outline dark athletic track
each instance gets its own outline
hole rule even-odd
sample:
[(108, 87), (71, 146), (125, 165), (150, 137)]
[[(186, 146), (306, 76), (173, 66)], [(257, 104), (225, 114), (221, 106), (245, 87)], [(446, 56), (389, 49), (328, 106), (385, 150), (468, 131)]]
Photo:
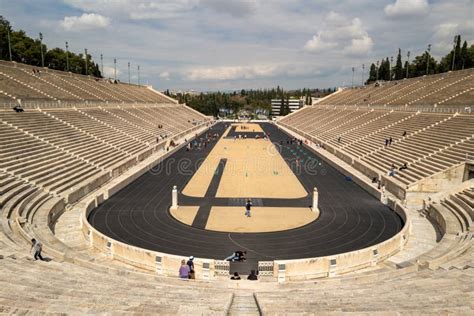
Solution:
[[(262, 127), (274, 143), (282, 144), (281, 155), (285, 158), (308, 192), (316, 186), (319, 192), (320, 217), (314, 222), (302, 227), (291, 230), (269, 233), (224, 233), (203, 230), (211, 205), (242, 205), (242, 216), (244, 216), (244, 199), (215, 198), (215, 183), (209, 187), (205, 198), (196, 198), (179, 195), (179, 205), (200, 205), (199, 213), (204, 217), (195, 220), (192, 227), (181, 223), (170, 216), (168, 209), (171, 203), (171, 189), (174, 184), (181, 191), (192, 176), (193, 172), (217, 142), (213, 140), (207, 147), (201, 150), (186, 152), (185, 148), (179, 150), (161, 164), (132, 183), (91, 212), (89, 219), (90, 223), (101, 232), (117, 240), (133, 245), (152, 250), (184, 256), (192, 255), (204, 258), (223, 259), (237, 249), (247, 250), (249, 259), (260, 260), (291, 259), (331, 255), (359, 249), (379, 243), (391, 237), (401, 230), (403, 222), (399, 216), (342, 174), (322, 161), (317, 155), (302, 146), (286, 143), (289, 136), (272, 124), (264, 123)], [(275, 206), (299, 206), (308, 207), (311, 203), (311, 194), (302, 199), (253, 199), (254, 205)], [(222, 122), (212, 128), (211, 132), (222, 135), (225, 127)], [(299, 159), (303, 168), (297, 167), (294, 162), (295, 158)], [(218, 170), (212, 181), (219, 181), (218, 173), (223, 170)], [(225, 162), (221, 161), (221, 169), (225, 167)]]

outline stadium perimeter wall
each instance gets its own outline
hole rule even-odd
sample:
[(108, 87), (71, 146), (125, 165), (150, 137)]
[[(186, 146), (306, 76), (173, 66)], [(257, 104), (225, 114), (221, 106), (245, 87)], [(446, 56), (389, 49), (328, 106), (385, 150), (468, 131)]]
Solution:
[[(329, 277), (351, 272), (363, 268), (375, 265), (402, 250), (408, 239), (411, 221), (402, 205), (393, 200), (389, 200), (388, 205), (401, 216), (405, 223), (401, 231), (391, 238), (381, 243), (362, 249), (345, 253), (322, 257), (287, 260), (276, 260), (272, 262), (260, 262), (274, 268), (265, 271), (267, 275), (275, 277), (281, 282), (303, 280), (324, 277)], [(173, 153), (185, 144), (181, 144), (175, 150), (168, 152), (150, 165), (143, 166), (132, 174), (125, 173), (120, 180), (114, 181), (107, 185), (101, 194), (97, 192), (88, 196), (84, 200), (81, 220), (82, 230), (90, 245), (114, 259), (153, 273), (166, 276), (176, 277), (183, 257), (144, 249), (120, 242), (99, 232), (89, 223), (87, 219), (91, 211), (101, 203), (146, 172), (152, 167)], [(228, 274), (228, 262), (206, 258), (196, 258), (194, 262), (198, 279), (211, 280), (220, 275)], [(354, 175), (354, 181), (364, 187), (366, 183)], [(336, 165), (338, 169), (343, 168)]]

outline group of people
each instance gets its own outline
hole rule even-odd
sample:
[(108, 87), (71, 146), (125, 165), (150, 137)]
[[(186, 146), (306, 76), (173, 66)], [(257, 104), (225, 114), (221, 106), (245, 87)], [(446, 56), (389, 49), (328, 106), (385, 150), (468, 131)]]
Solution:
[(165, 139), (169, 137), (168, 136), (167, 134), (162, 134), (158, 136), (156, 140), (157, 143), (161, 142), (160, 141)]
[[(307, 140), (297, 139), (299, 138), (294, 137), (286, 140), (286, 144), (289, 145), (296, 144), (300, 146), (302, 146), (303, 143), (307, 144)], [(280, 145), (283, 145), (283, 140), (281, 140), (280, 143)]]
[(186, 151), (195, 150), (200, 150), (205, 148), (209, 145), (212, 140), (216, 140), (221, 136), (217, 133), (212, 133), (210, 132), (203, 136), (205, 137), (199, 137), (196, 133), (194, 140), (189, 142), (185, 139), (185, 142), (187, 142), (186, 149)]
[[(190, 256), (188, 260), (182, 259), (180, 268), (179, 269), (179, 278), (184, 279), (195, 279), (194, 257)], [(242, 262), (246, 260), (245, 256), (247, 252), (243, 251), (237, 250), (232, 255), (225, 259), (225, 260), (229, 261), (233, 261)], [(249, 280), (258, 280), (257, 274), (255, 270), (252, 270), (247, 278)], [(234, 280), (242, 280), (238, 272), (234, 272), (233, 276), (229, 279)], [(40, 253), (39, 258), (43, 260)], [(35, 260), (37, 255), (35, 251)], [(42, 246), (38, 246), (40, 250)]]
[(181, 266), (179, 270), (179, 277), (182, 279), (195, 279), (194, 259), (193, 255), (192, 257), (191, 255), (187, 261), (184, 258), (181, 262)]
[[(386, 138), (385, 141), (385, 147), (392, 145), (393, 140), (392, 137), (388, 137), (390, 138)], [(407, 135), (407, 131), (403, 131), (402, 136), (403, 137), (405, 137)]]
[[(247, 280), (258, 280), (258, 278), (257, 274), (255, 270), (251, 270), (250, 274), (248, 275)], [(238, 272), (234, 272), (230, 279), (233, 280), (241, 280), (241, 278)]]
[[(397, 168), (396, 168), (395, 164), (392, 164), (389, 170), (388, 175), (393, 177), (394, 176), (395, 176), (397, 172)], [(405, 162), (405, 163), (398, 168), (398, 171), (400, 171), (408, 169), (408, 163)]]

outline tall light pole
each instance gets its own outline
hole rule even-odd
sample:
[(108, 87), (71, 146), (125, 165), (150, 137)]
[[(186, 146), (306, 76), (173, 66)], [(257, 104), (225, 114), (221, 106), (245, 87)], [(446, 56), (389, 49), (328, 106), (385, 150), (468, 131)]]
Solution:
[(455, 69), (455, 54), (456, 50), (457, 42), (458, 35), (455, 35), (454, 37), (453, 46), (453, 50), (452, 67), (452, 71), (456, 70)]
[(408, 51), (407, 54), (407, 61), (406, 78), (408, 78), (409, 71), (410, 59), (410, 51)]
[(427, 63), (426, 71), (426, 75), (428, 75), (429, 69), (430, 52), (431, 48), (431, 44), (429, 44), (427, 50), (427, 59), (426, 63)]
[(376, 64), (376, 81), (378, 81), (379, 66), (379, 61), (377, 61)]
[(43, 69), (44, 67), (44, 61), (43, 48), (42, 44), (43, 36), (41, 32), (39, 34), (40, 42), (41, 58), (41, 63)]
[(393, 56), (391, 56), (389, 67), (389, 81), (393, 80), (392, 79), (392, 68), (393, 60)]
[(355, 69), (356, 68), (352, 67), (352, 89), (354, 86), (354, 73)]
[(115, 57), (114, 59), (114, 81), (116, 81), (116, 65), (117, 61)]
[(366, 65), (362, 64), (362, 70), (361, 81), (361, 85), (364, 86), (364, 72), (365, 66)]
[(128, 80), (129, 86), (131, 82), (130, 81), (130, 62), (128, 62)]
[(104, 77), (103, 66), (103, 54), (100, 54), (101, 66), (101, 73), (102, 77)]
[(140, 65), (137, 66), (138, 74), (138, 85), (140, 85)]
[(68, 51), (69, 45), (68, 47), (68, 43), (66, 40), (65, 44), (66, 50), (66, 69), (69, 73), (69, 62), (68, 55), (69, 55)]
[(88, 57), (87, 48), (84, 49), (85, 55), (85, 75), (88, 75)]

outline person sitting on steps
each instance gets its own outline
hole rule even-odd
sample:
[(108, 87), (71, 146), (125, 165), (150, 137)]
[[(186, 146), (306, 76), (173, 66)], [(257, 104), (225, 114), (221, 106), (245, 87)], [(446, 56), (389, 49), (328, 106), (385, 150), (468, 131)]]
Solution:
[(229, 279), (233, 280), (241, 280), (241, 278), (238, 272), (234, 272), (233, 276)]
[(255, 271), (256, 270), (251, 270), (250, 276), (249, 274), (247, 278), (249, 280), (258, 280), (258, 277)]
[(399, 171), (401, 171), (409, 168), (408, 167), (408, 166), (406, 162), (401, 166), (399, 167)]

